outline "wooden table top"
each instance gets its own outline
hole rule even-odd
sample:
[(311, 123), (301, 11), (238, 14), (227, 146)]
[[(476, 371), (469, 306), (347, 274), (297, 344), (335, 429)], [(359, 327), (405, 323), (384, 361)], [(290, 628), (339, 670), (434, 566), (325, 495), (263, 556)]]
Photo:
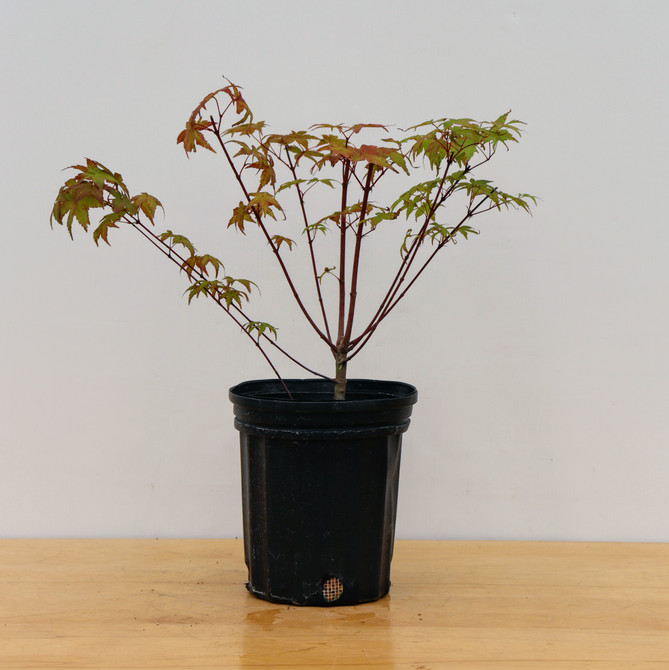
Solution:
[(606, 669), (669, 668), (669, 544), (505, 542), (397, 541), (389, 596), (377, 602), (353, 607), (307, 608), (271, 604), (251, 597), (244, 588), (246, 576), (241, 540), (12, 540), (0, 540), (0, 668), (105, 668), (283, 668), (362, 667), (427, 669), (453, 668), (499, 670), (598, 668)]

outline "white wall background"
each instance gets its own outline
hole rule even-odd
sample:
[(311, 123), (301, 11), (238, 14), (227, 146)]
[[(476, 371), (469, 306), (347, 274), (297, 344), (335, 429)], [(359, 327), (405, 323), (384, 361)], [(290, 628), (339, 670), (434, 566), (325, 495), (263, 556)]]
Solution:
[[(242, 85), (258, 116), (280, 131), (320, 121), (378, 121), (401, 126), (443, 115), (491, 118), (508, 109), (529, 124), (522, 143), (501, 158), (493, 176), (505, 188), (535, 193), (543, 199), (533, 218), (513, 213), (478, 219), (482, 235), (449, 250), (363, 357), (351, 364), (351, 375), (402, 379), (418, 385), (421, 397), (405, 442), (398, 527), (399, 537), (630, 540), (669, 541), (669, 286), (667, 206), (669, 3), (657, 1), (402, 0), (250, 0), (24, 1), (0, 1), (2, 124), (0, 282), (0, 536), (237, 536), (241, 531), (238, 451), (226, 389), (242, 379), (269, 376), (263, 362), (212, 305), (185, 306), (183, 277), (127, 230), (112, 237), (112, 248), (97, 248), (82, 232), (73, 244), (63, 229), (49, 230), (49, 212), (66, 167), (89, 155), (122, 172), (133, 191), (147, 190), (164, 200), (166, 224), (228, 260), (230, 271), (251, 265), (261, 274), (258, 257), (225, 234), (225, 224), (237, 194), (217, 156), (187, 159), (174, 141), (194, 105), (226, 75)], [(317, 343), (299, 342), (312, 361), (328, 361)], [(302, 336), (290, 317), (281, 334)]]

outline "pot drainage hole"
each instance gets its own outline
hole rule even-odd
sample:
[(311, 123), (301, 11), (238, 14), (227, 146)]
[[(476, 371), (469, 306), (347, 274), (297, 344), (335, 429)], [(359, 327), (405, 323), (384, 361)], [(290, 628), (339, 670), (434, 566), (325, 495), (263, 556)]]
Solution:
[(322, 591), (325, 601), (332, 602), (340, 598), (344, 589), (342, 581), (336, 577), (331, 577), (324, 582)]

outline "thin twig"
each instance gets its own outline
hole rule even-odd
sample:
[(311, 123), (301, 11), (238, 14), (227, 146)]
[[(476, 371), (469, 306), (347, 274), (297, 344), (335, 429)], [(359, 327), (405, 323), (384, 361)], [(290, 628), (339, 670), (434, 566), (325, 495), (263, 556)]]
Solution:
[[(318, 299), (324, 324), (326, 335), (331, 344), (333, 344), (319, 280), (313, 241), (309, 227), (308, 217), (306, 211), (304, 196), (299, 183), (295, 184), (308, 242), (313, 275)], [(298, 181), (296, 170), (287, 147), (286, 151), (288, 162), (288, 166), (295, 181)]]

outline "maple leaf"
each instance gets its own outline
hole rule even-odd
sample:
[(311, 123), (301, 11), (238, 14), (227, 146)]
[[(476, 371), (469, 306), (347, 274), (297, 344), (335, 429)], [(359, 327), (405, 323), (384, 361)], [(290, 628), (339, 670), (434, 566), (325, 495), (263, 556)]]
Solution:
[(276, 209), (283, 212), (282, 208), (276, 199), (269, 192), (257, 192), (250, 195), (253, 196), (249, 202), (250, 207), (254, 208), (260, 217), (267, 215), (276, 220), (276, 216), (272, 210)]
[(392, 154), (396, 153), (395, 149), (388, 147), (381, 147), (373, 145), (368, 145), (362, 144), (359, 149), (361, 159), (366, 161), (369, 163), (383, 167), (389, 167), (394, 170), (389, 164), (387, 159)]
[(69, 212), (68, 223), (68, 228), (71, 236), (71, 224), (74, 216), (85, 231), (90, 224), (88, 212), (90, 208), (96, 208), (103, 207), (105, 203), (102, 189), (89, 181), (76, 182), (71, 188), (70, 192), (72, 196), (72, 206)]
[(228, 94), (235, 106), (235, 112), (239, 115), (243, 115), (241, 119), (235, 125), (244, 123), (248, 120), (252, 120), (253, 116), (251, 110), (241, 94), (241, 88), (229, 81), (230, 85), (222, 90)]
[(389, 220), (393, 220), (397, 219), (399, 215), (399, 211), (393, 211), (386, 208), (378, 210), (373, 216), (368, 219), (368, 222), (373, 230), (381, 221)]
[(99, 225), (98, 225), (93, 232), (93, 240), (98, 247), (99, 245), (99, 240), (104, 241), (109, 247), (108, 234), (110, 228), (118, 228), (117, 223), (123, 218), (123, 213), (119, 212), (112, 212), (101, 218)]
[(397, 151), (393, 151), (388, 157), (394, 164), (399, 166), (407, 175), (411, 175), (407, 165), (405, 157), (401, 152)]
[(286, 189), (290, 188), (294, 186), (298, 186), (306, 181), (305, 179), (294, 179), (296, 180), (291, 180), (284, 183), (280, 185), (276, 191), (278, 193)]
[(211, 121), (196, 120), (192, 118), (187, 121), (185, 129), (177, 136), (177, 144), (182, 144), (187, 155), (191, 152), (195, 153), (198, 145), (210, 151), (216, 153), (204, 137), (201, 131), (209, 129), (212, 125)]
[(208, 275), (207, 265), (211, 265), (214, 269), (214, 276), (218, 276), (220, 270), (223, 269), (223, 265), (221, 261), (217, 258), (209, 254), (205, 254), (200, 257), (201, 261), (203, 274)]
[(265, 121), (259, 121), (259, 122), (239, 124), (235, 124), (235, 125), (224, 132), (225, 135), (230, 135), (239, 134), (245, 136), (250, 136), (255, 133), (261, 131), (265, 125)]
[(188, 295), (188, 303), (189, 305), (194, 298), (198, 298), (203, 294), (207, 297), (215, 297), (215, 280), (214, 282), (207, 280), (201, 280), (193, 283), (184, 293)]
[(245, 169), (255, 169), (260, 175), (258, 190), (262, 189), (266, 184), (274, 185), (276, 181), (276, 177), (273, 160), (269, 155), (255, 148), (254, 148), (251, 153), (256, 160), (245, 165)]
[(164, 210), (161, 202), (155, 197), (144, 192), (132, 197), (131, 201), (138, 209), (142, 211), (149, 220), (154, 224), (154, 218), (157, 207), (159, 207)]
[(265, 333), (266, 331), (270, 332), (273, 336), (275, 342), (277, 338), (277, 328), (266, 322), (249, 321), (242, 326), (248, 333), (257, 332), (257, 339), (259, 340), (261, 336), (266, 336)]
[(105, 182), (116, 185), (126, 194), (129, 192), (123, 181), (122, 176), (118, 173), (114, 173), (99, 162), (86, 157), (86, 166), (80, 165), (71, 166), (72, 169), (76, 169), (81, 172), (73, 178), (78, 181), (90, 181), (98, 187), (103, 189), (106, 185)]
[(337, 130), (341, 133), (345, 132), (344, 131), (344, 126), (341, 124), (336, 124), (321, 123), (317, 124), (310, 125), (310, 129), (322, 129)]
[(306, 131), (292, 131), (291, 133), (285, 134), (272, 134), (265, 137), (266, 142), (270, 144), (274, 143), (283, 145), (284, 147), (298, 151), (308, 149), (309, 142), (316, 139), (316, 137), (307, 133)]
[(166, 242), (167, 246), (171, 249), (177, 245), (181, 245), (188, 250), (191, 256), (195, 256), (195, 247), (185, 236), (173, 233), (171, 230), (167, 230), (158, 236), (161, 241)]
[(382, 128), (383, 130), (388, 131), (387, 127), (385, 125), (373, 123), (359, 123), (352, 126), (348, 127), (348, 130), (355, 134), (359, 132), (365, 128)]
[[(86, 165), (74, 165), (69, 168), (78, 170), (78, 174), (67, 180), (59, 192), (52, 210), (51, 221), (55, 220), (62, 225), (67, 214), (65, 224), (71, 238), (73, 236), (72, 227), (75, 219), (86, 232), (90, 224), (89, 210), (95, 208), (101, 208), (112, 204), (113, 200), (106, 202), (105, 197), (105, 191), (115, 198), (125, 198), (127, 190), (119, 173), (113, 173), (99, 163), (86, 158)], [(109, 182), (119, 189), (110, 187)]]
[(233, 209), (233, 213), (227, 224), (228, 227), (233, 226), (244, 235), (245, 233), (244, 225), (246, 221), (255, 222), (249, 210), (250, 209), (247, 203), (240, 201), (239, 205)]
[(113, 212), (128, 214), (132, 216), (136, 216), (138, 210), (132, 199), (126, 196), (126, 194), (115, 190), (110, 190), (110, 198), (109, 203), (111, 206)]
[(227, 87), (223, 87), (207, 94), (203, 99), (196, 107), (193, 111), (191, 115), (190, 119), (193, 120), (200, 116), (202, 111), (211, 100), (215, 98), (218, 94), (222, 92), (227, 91)]
[(291, 239), (278, 235), (274, 235), (271, 239), (275, 246), (277, 250), (281, 247), (281, 245), (285, 243), (291, 251), (293, 247), (296, 243)]
[[(225, 302), (225, 308), (228, 309), (235, 304), (238, 308), (242, 306), (242, 300), (248, 301), (251, 288), (254, 283), (249, 280), (243, 279), (237, 279), (230, 277), (224, 277), (222, 281), (217, 279), (213, 280), (202, 279), (196, 281), (184, 292), (189, 294), (188, 303), (194, 298), (199, 298), (202, 294), (215, 300), (220, 303)], [(244, 290), (237, 288), (234, 284), (241, 284)]]
[(212, 266), (214, 270), (214, 276), (218, 276), (219, 272), (222, 267), (221, 261), (214, 257), (208, 254), (203, 255), (192, 255), (181, 264), (181, 269), (185, 271), (189, 278), (192, 278), (193, 272), (197, 269), (202, 276), (208, 276), (209, 272), (207, 268), (208, 264)]

